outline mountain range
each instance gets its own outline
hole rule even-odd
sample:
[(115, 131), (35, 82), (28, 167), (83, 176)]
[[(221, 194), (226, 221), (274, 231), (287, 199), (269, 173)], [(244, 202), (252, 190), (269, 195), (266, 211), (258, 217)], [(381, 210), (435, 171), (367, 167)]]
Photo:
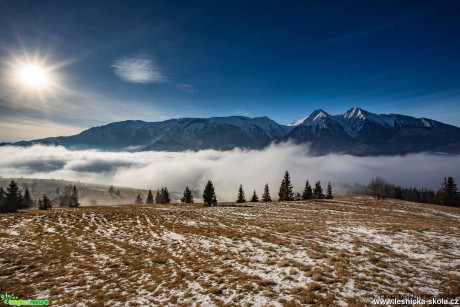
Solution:
[(330, 153), (342, 153), (362, 156), (402, 154), (419, 152), (460, 153), (460, 128), (427, 118), (419, 118), (396, 114), (377, 114), (355, 107), (339, 115), (331, 115), (319, 108), (306, 117), (295, 121), (289, 125), (281, 125), (267, 117), (252, 118), (241, 116), (201, 118), (186, 118), (172, 119), (160, 122), (150, 122), (129, 120), (91, 128), (73, 136), (63, 136), (13, 143), (18, 146), (28, 146), (34, 144), (47, 144), (62, 145), (70, 149), (94, 149), (108, 151), (177, 151), (211, 149), (228, 150), (238, 147), (250, 149), (261, 149), (274, 142), (291, 141), (295, 143), (311, 143), (311, 153), (317, 155), (322, 155)]

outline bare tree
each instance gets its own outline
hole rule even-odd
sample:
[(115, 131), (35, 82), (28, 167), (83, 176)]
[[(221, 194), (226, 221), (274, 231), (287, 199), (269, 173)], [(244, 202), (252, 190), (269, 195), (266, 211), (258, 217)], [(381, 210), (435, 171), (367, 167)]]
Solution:
[(386, 188), (387, 184), (386, 180), (380, 177), (376, 177), (372, 179), (369, 184), (369, 188), (371, 189), (373, 195), (378, 199), (382, 198), (385, 196), (386, 192)]

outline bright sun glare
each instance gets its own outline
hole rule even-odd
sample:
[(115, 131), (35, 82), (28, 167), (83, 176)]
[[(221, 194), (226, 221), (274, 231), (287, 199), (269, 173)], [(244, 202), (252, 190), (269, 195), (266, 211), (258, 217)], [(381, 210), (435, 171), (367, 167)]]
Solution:
[(35, 89), (43, 89), (49, 84), (50, 80), (48, 72), (45, 68), (38, 65), (32, 64), (28, 64), (30, 65), (25, 65), (19, 69), (19, 81), (24, 85), (30, 88)]

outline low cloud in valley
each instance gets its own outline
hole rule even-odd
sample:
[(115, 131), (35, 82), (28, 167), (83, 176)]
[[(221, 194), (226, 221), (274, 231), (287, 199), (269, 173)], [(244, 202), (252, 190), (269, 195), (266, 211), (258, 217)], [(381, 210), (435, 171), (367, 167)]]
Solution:
[(372, 177), (380, 176), (396, 184), (437, 189), (443, 177), (452, 176), (460, 180), (460, 156), (449, 156), (425, 154), (414, 154), (402, 156), (376, 157), (358, 157), (347, 155), (331, 155), (316, 157), (309, 156), (309, 146), (286, 143), (267, 147), (263, 150), (246, 150), (236, 149), (229, 151), (206, 150), (195, 152), (143, 152), (133, 153), (125, 152), (71, 151), (61, 147), (42, 146), (24, 147), (5, 146), (0, 148), (0, 176), (5, 178), (14, 177), (25, 177), (65, 179), (146, 189), (154, 189), (165, 185), (172, 191), (181, 192), (186, 185), (194, 189), (202, 189), (209, 178), (214, 182), (219, 200), (231, 201), (235, 199), (238, 187), (242, 183), (248, 197), (254, 189), (261, 196), (265, 182), (269, 184), (272, 196), (276, 198), (278, 190), (284, 171), (289, 170), (292, 176), (295, 191), (301, 191), (307, 178), (312, 184), (315, 180), (349, 183), (357, 182), (367, 184)]

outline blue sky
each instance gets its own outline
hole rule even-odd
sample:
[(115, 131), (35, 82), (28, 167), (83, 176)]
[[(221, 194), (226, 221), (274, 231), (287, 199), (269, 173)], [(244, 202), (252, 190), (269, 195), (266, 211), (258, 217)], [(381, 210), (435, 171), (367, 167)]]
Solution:
[[(352, 106), (358, 106), (376, 113), (398, 113), (431, 118), (459, 126), (460, 110), (460, 1), (190, 1), (4, 1), (0, 2), (0, 60), (2, 69), (0, 83), (0, 141), (10, 141), (76, 133), (89, 127), (127, 119), (154, 121), (175, 117), (203, 117), (233, 115), (268, 116), (283, 125), (321, 108), (332, 114), (342, 113)], [(16, 66), (28, 58), (40, 62), (51, 70), (56, 85), (52, 90), (30, 91), (11, 81)]]

